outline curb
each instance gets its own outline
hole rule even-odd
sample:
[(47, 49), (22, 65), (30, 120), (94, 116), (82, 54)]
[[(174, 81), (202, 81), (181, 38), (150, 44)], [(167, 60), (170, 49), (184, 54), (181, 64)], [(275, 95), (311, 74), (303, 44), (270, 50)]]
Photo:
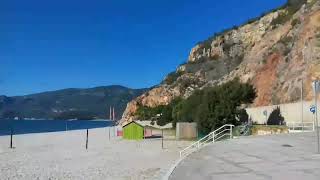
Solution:
[[(181, 161), (182, 161), (191, 154), (197, 152), (201, 149), (206, 146), (210, 145), (212, 144), (208, 144), (199, 149), (190, 153), (182, 158), (180, 158), (177, 160), (175, 162), (170, 168), (167, 172), (162, 178), (161, 180), (169, 180), (170, 175), (171, 175), (177, 166), (177, 165), (181, 163)], [(234, 137), (233, 139), (235, 139)], [(217, 143), (216, 141), (215, 143)]]
[(169, 180), (170, 175), (171, 175), (177, 166), (184, 158), (180, 158), (177, 160), (176, 161), (170, 168), (167, 172), (162, 178), (162, 180)]

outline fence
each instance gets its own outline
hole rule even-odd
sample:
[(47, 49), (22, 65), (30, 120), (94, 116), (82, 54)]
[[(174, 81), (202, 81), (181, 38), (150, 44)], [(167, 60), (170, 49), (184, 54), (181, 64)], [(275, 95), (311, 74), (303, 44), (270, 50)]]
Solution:
[(299, 132), (303, 131), (307, 132), (314, 131), (315, 129), (315, 123), (313, 122), (303, 122), (305, 123), (297, 122), (289, 122), (285, 125), (287, 125), (289, 129), (289, 132)]

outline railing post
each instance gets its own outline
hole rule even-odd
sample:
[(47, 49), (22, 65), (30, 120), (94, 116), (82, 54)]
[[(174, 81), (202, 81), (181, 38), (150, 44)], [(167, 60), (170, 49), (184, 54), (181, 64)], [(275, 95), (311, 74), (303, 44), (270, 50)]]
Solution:
[(230, 139), (234, 138), (233, 137), (232, 132), (232, 125), (230, 125)]
[(315, 123), (313, 121), (313, 131), (315, 131)]
[(197, 145), (198, 150), (200, 147), (200, 142), (198, 140)]
[(215, 132), (212, 132), (212, 137), (213, 139), (212, 141), (214, 144), (215, 140)]

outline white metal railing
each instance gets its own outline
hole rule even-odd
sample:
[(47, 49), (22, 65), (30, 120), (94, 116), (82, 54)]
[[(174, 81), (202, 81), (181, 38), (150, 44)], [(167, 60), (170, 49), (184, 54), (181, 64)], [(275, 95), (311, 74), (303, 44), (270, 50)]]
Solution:
[(315, 129), (315, 123), (313, 122), (287, 122), (286, 124), (289, 129), (289, 132), (307, 132), (314, 131)]
[(192, 152), (193, 152), (201, 148), (210, 143), (214, 143), (216, 141), (220, 140), (225, 137), (233, 138), (232, 134), (232, 130), (234, 126), (235, 125), (226, 124), (212, 132), (207, 135), (196, 142), (187, 147), (181, 151), (180, 152), (180, 158), (185, 156)]

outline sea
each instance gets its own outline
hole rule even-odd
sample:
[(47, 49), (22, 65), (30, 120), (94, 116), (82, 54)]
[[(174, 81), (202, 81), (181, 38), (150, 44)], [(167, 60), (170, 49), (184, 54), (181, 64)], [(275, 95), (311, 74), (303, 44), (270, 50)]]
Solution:
[(113, 121), (105, 120), (8, 120), (4, 120), (0, 119), (0, 136), (9, 135), (12, 133), (13, 135), (20, 134), (40, 133), (49, 132), (54, 132), (76, 130), (86, 129), (101, 128), (111, 126), (114, 124)]

